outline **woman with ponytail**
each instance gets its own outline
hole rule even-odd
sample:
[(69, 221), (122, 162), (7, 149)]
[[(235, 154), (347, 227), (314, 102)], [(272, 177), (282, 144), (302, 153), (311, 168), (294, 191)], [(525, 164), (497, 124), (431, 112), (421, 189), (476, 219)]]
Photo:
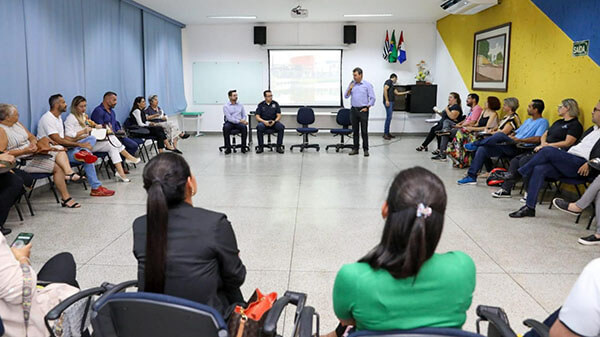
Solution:
[(341, 322), (337, 329), (327, 336), (341, 336), (351, 325), (358, 330), (405, 330), (423, 327), (440, 327), (461, 328), (466, 319), (466, 311), (470, 307), (475, 286), (475, 266), (471, 258), (463, 252), (455, 251), (443, 254), (435, 253), (443, 228), (447, 197), (443, 182), (435, 175), (420, 166), (401, 171), (395, 178), (382, 208), (382, 216), (385, 220), (381, 242), (356, 263), (344, 265), (337, 274), (333, 291), (333, 304), (335, 313)]
[(147, 214), (136, 219), (133, 224), (134, 242), (134, 254), (138, 262), (138, 286), (141, 291), (161, 293), (188, 299), (211, 306), (223, 313), (228, 306), (235, 302), (243, 302), (243, 297), (239, 289), (245, 280), (246, 270), (240, 258), (236, 240), (232, 227), (225, 215), (192, 206), (192, 198), (197, 190), (196, 180), (191, 173), (189, 166), (183, 157), (172, 153), (163, 153), (151, 159), (144, 169), (143, 176), (144, 187), (147, 192)]

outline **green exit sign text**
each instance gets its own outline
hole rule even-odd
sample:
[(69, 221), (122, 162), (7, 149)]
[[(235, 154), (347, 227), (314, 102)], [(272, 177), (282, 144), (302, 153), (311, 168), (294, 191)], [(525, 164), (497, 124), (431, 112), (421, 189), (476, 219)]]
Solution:
[(575, 41), (573, 44), (572, 56), (584, 56), (588, 55), (589, 51), (589, 40), (586, 40), (582, 41)]

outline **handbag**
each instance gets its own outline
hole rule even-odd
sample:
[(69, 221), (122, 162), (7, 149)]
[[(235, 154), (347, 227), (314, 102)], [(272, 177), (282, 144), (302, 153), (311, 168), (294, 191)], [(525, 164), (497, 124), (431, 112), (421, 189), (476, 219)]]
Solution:
[(37, 141), (37, 149), (35, 153), (36, 154), (47, 154), (52, 151), (56, 151), (56, 149), (53, 149), (50, 143), (50, 139), (47, 137), (43, 137), (38, 140)]
[(91, 130), (91, 136), (93, 136), (95, 137), (97, 141), (101, 141), (106, 140), (107, 136), (107, 129), (101, 128), (99, 129), (95, 128)]
[(248, 302), (246, 307), (237, 305), (229, 318), (228, 323), (228, 328), (229, 336), (234, 337), (258, 337), (262, 336), (262, 331), (266, 317), (266, 314), (272, 307), (277, 298), (277, 293), (273, 292), (266, 295), (262, 294), (259, 289), (256, 289)]

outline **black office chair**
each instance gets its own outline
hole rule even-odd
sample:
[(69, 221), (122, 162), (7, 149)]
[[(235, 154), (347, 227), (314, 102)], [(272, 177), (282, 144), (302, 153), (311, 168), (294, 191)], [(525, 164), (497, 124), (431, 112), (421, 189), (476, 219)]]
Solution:
[(352, 149), (354, 144), (344, 144), (344, 137), (348, 137), (352, 132), (351, 125), (350, 110), (345, 108), (339, 110), (336, 116), (336, 122), (343, 127), (341, 128), (331, 129), (330, 133), (334, 135), (334, 137), (340, 135), (340, 143), (336, 144), (331, 144), (326, 146), (326, 151), (331, 147), (335, 148), (337, 153), (342, 149), (347, 148)]
[[(264, 134), (267, 135), (267, 142), (263, 144), (263, 149), (266, 148), (267, 148), (271, 151), (272, 151), (277, 148), (277, 144), (272, 142), (271, 136), (276, 133), (276, 132), (277, 131), (272, 128), (267, 128), (266, 130), (265, 128)], [(255, 147), (255, 150), (258, 150), (259, 146), (257, 144)], [(282, 145), (282, 148), (285, 149), (285, 147), (286, 146)]]
[[(234, 153), (237, 153), (237, 149), (242, 149), (242, 144), (237, 144), (236, 139), (238, 138), (235, 136), (239, 136), (241, 139), (241, 132), (237, 129), (232, 129), (230, 134), (231, 140), (231, 148)], [(226, 149), (225, 145), (219, 147), (219, 151), (222, 152)], [(250, 150), (248, 146), (245, 146), (246, 150)]]
[(4, 334), (4, 328), (1, 317), (0, 320), (0, 336), (3, 336)]
[(296, 129), (299, 134), (303, 136), (303, 143), (290, 146), (290, 152), (296, 147), (300, 148), (301, 153), (306, 149), (310, 148), (314, 148), (319, 152), (320, 148), (319, 144), (309, 144), (308, 137), (309, 135), (313, 135), (317, 133), (319, 129), (308, 126), (315, 122), (315, 117), (313, 109), (308, 107), (302, 107), (298, 109), (297, 118), (297, 123), (303, 126)]

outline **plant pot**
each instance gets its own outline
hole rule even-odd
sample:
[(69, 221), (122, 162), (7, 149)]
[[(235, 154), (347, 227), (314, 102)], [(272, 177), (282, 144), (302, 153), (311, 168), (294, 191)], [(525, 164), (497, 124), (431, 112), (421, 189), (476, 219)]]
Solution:
[(419, 85), (425, 85), (426, 83), (426, 81), (416, 81), (416, 84)]

